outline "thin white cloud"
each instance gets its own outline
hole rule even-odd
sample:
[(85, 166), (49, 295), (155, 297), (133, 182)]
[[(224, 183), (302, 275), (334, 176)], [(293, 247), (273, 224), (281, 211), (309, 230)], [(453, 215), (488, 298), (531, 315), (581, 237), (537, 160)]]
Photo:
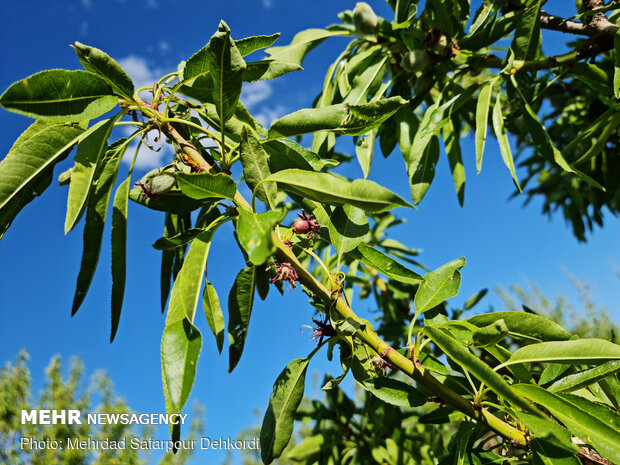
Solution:
[(258, 111), (253, 114), (254, 118), (261, 124), (266, 127), (270, 127), (274, 121), (287, 113), (287, 108), (283, 105), (277, 105), (274, 107), (261, 106)]
[(250, 110), (251, 110), (258, 104), (264, 101), (270, 97), (272, 93), (272, 86), (266, 81), (258, 81), (250, 83), (244, 84), (240, 98), (243, 104)]
[(272, 7), (273, 5), (273, 0), (262, 0), (262, 3), (263, 7), (268, 9)]
[(157, 68), (153, 68), (149, 67), (147, 60), (141, 56), (131, 55), (118, 60), (119, 63), (131, 77), (134, 83), (136, 88), (148, 86), (152, 86), (159, 78), (165, 74), (164, 70)]
[(169, 43), (166, 41), (163, 40), (158, 43), (159, 52), (160, 51), (161, 53), (165, 53), (169, 51), (170, 47)]
[(90, 0), (80, 0), (83, 7), (86, 8), (91, 8), (92, 6), (92, 1)]

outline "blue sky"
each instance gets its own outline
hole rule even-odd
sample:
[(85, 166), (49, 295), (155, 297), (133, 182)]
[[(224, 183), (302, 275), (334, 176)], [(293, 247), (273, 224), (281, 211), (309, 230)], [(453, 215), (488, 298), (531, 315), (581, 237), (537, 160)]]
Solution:
[[(67, 189), (54, 186), (21, 213), (0, 243), (0, 305), (4, 323), (0, 329), (0, 360), (12, 360), (21, 348), (29, 350), (35, 388), (41, 388), (43, 370), (52, 355), (81, 355), (89, 371), (104, 368), (135, 411), (164, 412), (160, 374), (159, 345), (164, 321), (159, 309), (159, 253), (150, 246), (163, 232), (163, 215), (129, 205), (128, 288), (120, 326), (114, 345), (109, 345), (109, 229), (106, 233), (99, 267), (87, 299), (74, 319), (69, 316), (82, 249), (81, 226), (65, 237), (63, 231)], [(462, 255), (467, 258), (460, 295), (454, 299), (456, 305), (481, 288), (535, 281), (549, 294), (573, 295), (564, 269), (595, 284), (595, 297), (612, 310), (613, 319), (620, 320), (615, 304), (620, 298), (614, 266), (620, 264), (620, 221), (606, 214), (605, 229), (592, 233), (587, 244), (578, 243), (559, 215), (549, 220), (541, 215), (539, 201), (522, 208), (522, 199), (507, 200), (514, 190), (494, 138), (488, 140), (482, 174), (476, 176), (471, 141), (463, 144), (467, 181), (464, 208), (459, 208), (445, 156), (440, 159), (434, 184), (417, 210), (399, 210), (408, 223), (397, 228), (395, 237), (410, 246), (425, 250), (419, 259), (431, 269)], [(278, 45), (288, 44), (296, 32), (311, 27), (321, 27), (336, 21), (337, 12), (354, 6), (356, 2), (259, 0), (196, 2), (176, 0), (96, 0), (3, 2), (0, 8), (0, 89), (45, 68), (79, 69), (79, 62), (69, 45), (76, 40), (103, 49), (123, 64), (139, 86), (151, 83), (204, 45), (224, 18), (229, 25), (234, 38), (282, 32)], [(254, 408), (264, 411), (275, 378), (290, 359), (306, 355), (315, 347), (308, 332), (300, 332), (300, 325), (309, 324), (312, 311), (300, 289), (280, 296), (272, 292), (266, 302), (257, 301), (243, 358), (232, 375), (227, 374), (227, 351), (220, 357), (201, 312), (196, 321), (205, 338), (191, 401), (198, 400), (206, 406), (206, 435), (232, 437), (241, 429), (258, 423)], [(321, 86), (324, 72), (345, 42), (334, 39), (315, 50), (304, 63), (305, 70), (275, 81), (255, 84), (245, 90), (242, 98), (251, 111), (266, 123), (298, 108), (310, 106)], [(237, 271), (244, 265), (228, 229), (217, 233), (208, 265), (209, 276), (224, 303)], [(402, 159), (395, 153), (387, 160), (377, 155), (369, 178), (409, 197)], [(4, 156), (18, 135), (31, 123), (27, 118), (1, 111), (0, 157)], [(171, 154), (164, 150), (157, 154), (146, 151), (137, 168), (138, 177)], [(198, 463), (216, 463), (223, 456), (214, 452), (198, 453)], [(317, 356), (310, 371), (338, 371)], [(564, 12), (564, 1), (548, 2), (548, 12)], [(500, 299), (493, 294), (483, 301), (482, 309), (491, 304), (501, 309)], [(365, 317), (373, 304), (363, 300), (356, 308)], [(371, 2), (378, 13), (388, 15), (386, 2)], [(351, 163), (350, 177), (362, 177), (358, 165)], [(57, 174), (72, 165), (69, 159), (57, 169)], [(311, 395), (319, 394), (309, 381), (306, 390)], [(559, 47), (553, 40), (545, 46)]]

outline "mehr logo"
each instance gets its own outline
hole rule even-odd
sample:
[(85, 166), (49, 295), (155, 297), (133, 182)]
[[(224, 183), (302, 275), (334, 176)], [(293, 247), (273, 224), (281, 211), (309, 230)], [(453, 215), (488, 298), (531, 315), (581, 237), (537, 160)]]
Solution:
[(41, 410), (33, 410), (29, 411), (25, 410), (21, 410), (21, 424), (26, 424), (26, 423), (46, 425), (57, 424), (82, 424), (80, 417), (80, 410)]

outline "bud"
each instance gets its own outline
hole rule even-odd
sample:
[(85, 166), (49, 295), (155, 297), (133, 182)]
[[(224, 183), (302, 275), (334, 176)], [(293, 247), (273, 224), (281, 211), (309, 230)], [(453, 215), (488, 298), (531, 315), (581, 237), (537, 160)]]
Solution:
[(449, 51), (449, 45), (447, 37), (445, 35), (441, 34), (434, 47), (436, 52), (440, 55), (447, 55)]
[(364, 35), (372, 35), (376, 33), (378, 26), (378, 19), (372, 8), (366, 2), (358, 2), (353, 12), (353, 20), (357, 31)]

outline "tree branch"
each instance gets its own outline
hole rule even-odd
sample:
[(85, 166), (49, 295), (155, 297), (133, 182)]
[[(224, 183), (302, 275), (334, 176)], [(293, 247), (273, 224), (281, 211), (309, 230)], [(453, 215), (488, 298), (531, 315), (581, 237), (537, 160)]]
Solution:
[(540, 25), (542, 28), (567, 33), (590, 36), (598, 34), (599, 31), (595, 28), (588, 27), (587, 25), (582, 23), (565, 19), (561, 17), (546, 13), (545, 11), (541, 11), (540, 16)]
[[(340, 296), (333, 304), (331, 291), (324, 287), (299, 261), (296, 256), (280, 239), (272, 230), (272, 239), (276, 247), (276, 257), (282, 262), (289, 262), (294, 267), (298, 274), (298, 280), (302, 283), (327, 305), (334, 304), (337, 312), (345, 318), (352, 318), (364, 326), (354, 334), (357, 338), (421, 385), (438, 397), (447, 404), (476, 420), (486, 424), (500, 435), (519, 445), (526, 445), (527, 441), (525, 433), (513, 427), (495, 416), (485, 408), (476, 408), (473, 403), (441, 383), (427, 370), (422, 371), (416, 368), (412, 361), (395, 350), (378, 336), (374, 330), (360, 320), (360, 319)], [(204, 164), (205, 169), (210, 171), (214, 168), (208, 164), (191, 144), (182, 137), (172, 126), (168, 125), (165, 131), (167, 136), (174, 140), (181, 147), (183, 151), (195, 161)], [(238, 207), (251, 210), (250, 206), (238, 190), (235, 196), (235, 201)]]
[[(344, 318), (350, 318), (360, 323), (362, 327), (355, 333), (355, 337), (371, 348), (378, 354), (446, 403), (470, 417), (485, 424), (502, 436), (520, 445), (527, 445), (525, 433), (513, 427), (495, 416), (485, 408), (477, 409), (473, 403), (441, 383), (427, 370), (422, 371), (416, 368), (412, 360), (404, 356), (395, 350), (378, 336), (376, 332), (361, 320), (352, 310), (343, 299), (339, 297), (334, 304), (337, 312)], [(310, 273), (303, 266), (292, 251), (278, 238), (276, 234), (272, 232), (272, 239), (277, 247), (276, 255), (279, 260), (289, 262), (294, 267), (298, 274), (298, 279), (319, 298), (328, 305), (332, 304), (332, 293), (326, 288)]]

